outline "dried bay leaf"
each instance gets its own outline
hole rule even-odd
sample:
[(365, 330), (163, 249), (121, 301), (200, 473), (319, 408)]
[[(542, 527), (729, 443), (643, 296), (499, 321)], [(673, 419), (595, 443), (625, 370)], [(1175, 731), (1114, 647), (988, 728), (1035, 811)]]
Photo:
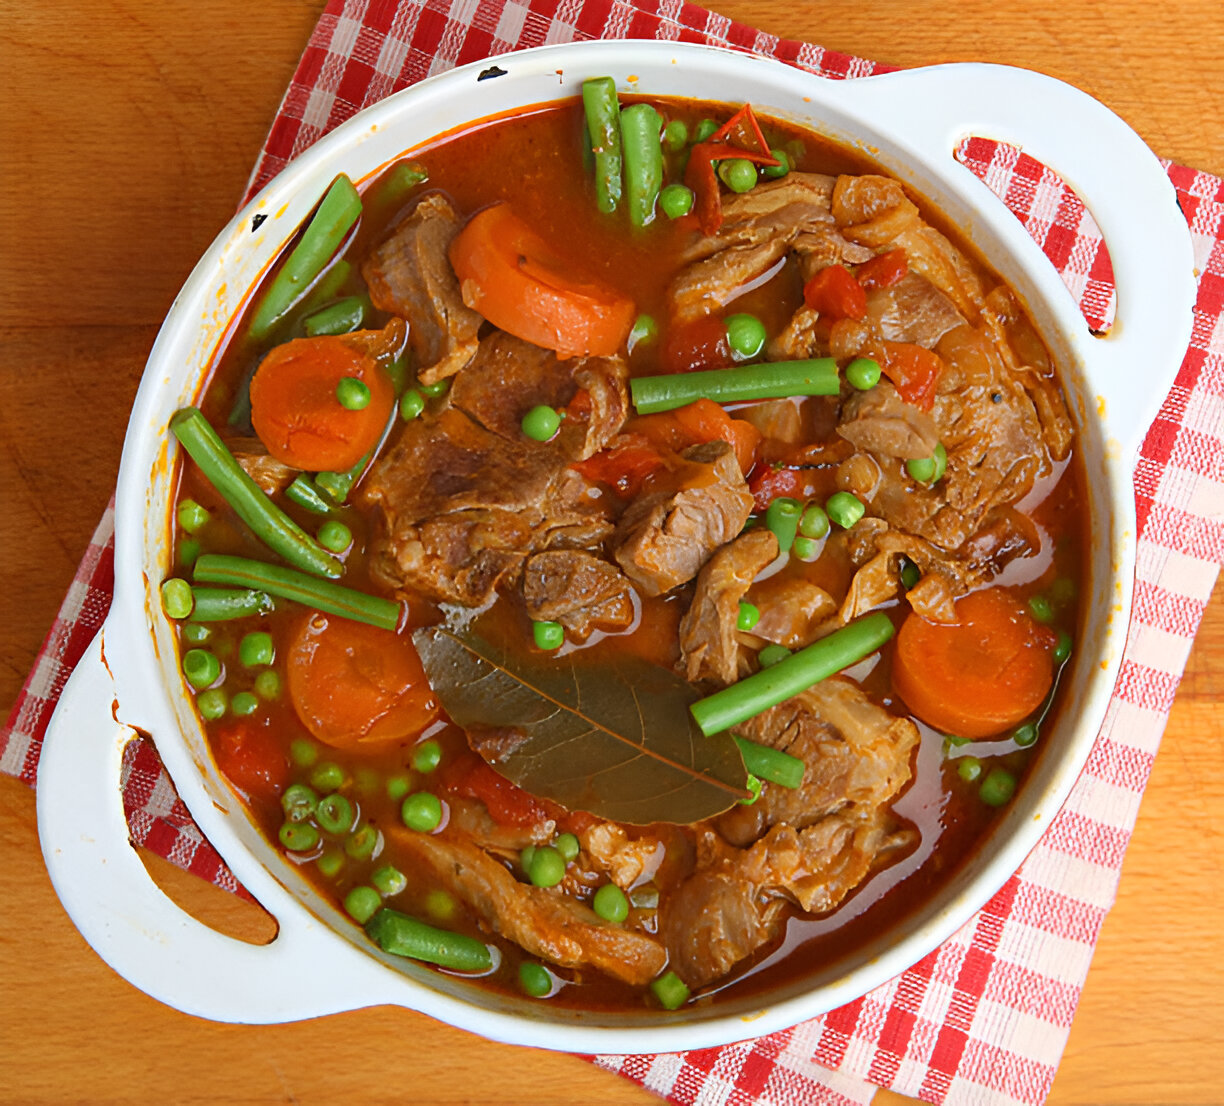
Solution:
[(642, 825), (658, 822), (685, 824), (715, 816), (748, 795), (743, 761), (729, 733), (705, 738), (687, 708), (700, 696), (687, 682), (668, 670), (630, 656), (590, 665), (577, 656), (516, 656), (474, 634), (432, 626), (412, 635), (431, 685), (450, 718), (468, 733), (471, 744), (505, 777), (536, 796), (613, 821)]

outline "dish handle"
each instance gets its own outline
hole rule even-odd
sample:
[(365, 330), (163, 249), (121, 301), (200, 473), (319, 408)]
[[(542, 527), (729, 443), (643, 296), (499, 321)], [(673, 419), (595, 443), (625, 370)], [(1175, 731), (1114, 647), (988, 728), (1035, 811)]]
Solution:
[[(1088, 336), (1077, 344), (1111, 437), (1129, 454), (1137, 449), (1173, 380), (1190, 338), (1196, 290), (1193, 253), (1188, 228), (1167, 173), (1139, 136), (1109, 108), (1071, 85), (1029, 70), (991, 64), (950, 64), (867, 78), (858, 83), (860, 93), (886, 102), (891, 126), (921, 158), (935, 164), (952, 157), (963, 138), (981, 136), (1015, 145), (1059, 174), (1076, 193), (1097, 222), (1109, 250), (1117, 294), (1116, 322), (1104, 337)], [(1018, 223), (1015, 247), (1031, 257), (1042, 252)], [(990, 191), (968, 168), (958, 163), (968, 189)]]
[[(101, 654), (105, 627), (93, 641), (67, 683), (46, 734), (39, 765), (36, 800), (41, 848), (53, 885), (74, 924), (103, 960), (132, 984), (171, 1007), (212, 1020), (264, 1024), (298, 1019), (387, 1001), (386, 972), (300, 909), (277, 910), (279, 933), (268, 945), (253, 945), (215, 932), (178, 907), (152, 880), (130, 841), (120, 783), (124, 748), (135, 732), (114, 719), (115, 699), (112, 681)], [(265, 906), (274, 905), (278, 888), (259, 894)]]

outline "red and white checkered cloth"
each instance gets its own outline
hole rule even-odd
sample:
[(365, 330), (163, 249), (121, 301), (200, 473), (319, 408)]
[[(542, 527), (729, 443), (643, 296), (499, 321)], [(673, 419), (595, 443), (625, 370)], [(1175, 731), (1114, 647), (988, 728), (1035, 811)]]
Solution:
[[(1224, 182), (1203, 172), (1167, 165), (1194, 242), (1199, 281), (1192, 340), (1177, 378), (1142, 448), (1135, 475), (1139, 523), (1137, 582), (1130, 638), (1111, 706), (1085, 773), (1035, 852), (990, 903), (946, 943), (909, 971), (857, 1001), (785, 1032), (731, 1046), (682, 1054), (591, 1058), (676, 1103), (867, 1103), (879, 1085), (934, 1102), (1037, 1104), (1048, 1094), (1105, 914), (1113, 902), (1123, 855), (1186, 657), (1224, 555)], [(676, 0), (330, 0), (305, 51), (250, 182), (252, 193), (312, 142), (361, 108), (434, 72), (516, 48), (590, 38), (656, 38), (722, 44), (774, 57), (829, 78), (867, 76), (886, 67), (807, 44), (778, 39)], [(1093, 325), (1102, 326), (1112, 309), (1112, 275), (1099, 233), (1083, 207), (1056, 177), (1010, 147), (972, 138), (959, 154), (1011, 207), (1056, 264)], [(108, 509), (0, 739), (0, 769), (34, 784), (41, 738), (65, 680), (105, 616), (113, 585), (112, 514)], [(124, 798), (134, 838), (184, 867), (232, 890), (241, 890), (178, 800), (150, 743), (130, 746)]]

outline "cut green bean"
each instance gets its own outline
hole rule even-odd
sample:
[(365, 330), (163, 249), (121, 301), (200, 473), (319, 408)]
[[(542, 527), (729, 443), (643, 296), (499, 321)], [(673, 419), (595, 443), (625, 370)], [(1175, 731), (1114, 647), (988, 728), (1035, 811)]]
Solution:
[[(864, 616), (778, 662), (692, 704), (690, 710), (702, 731), (707, 736), (730, 728), (802, 691), (823, 679), (861, 660), (878, 649), (894, 635), (894, 625), (885, 613), (877, 611)], [(750, 768), (754, 775), (762, 776), (761, 772)]]
[(845, 529), (850, 529), (861, 520), (865, 512), (865, 505), (853, 493), (846, 491), (837, 491), (827, 500), (824, 508), (830, 520)]
[(331, 506), (322, 496), (310, 477), (300, 472), (286, 488), (284, 493), (286, 498), (304, 509), (317, 514), (327, 514), (332, 510)]
[(244, 558), (220, 554), (205, 554), (198, 558), (195, 568), (195, 578), (203, 582), (247, 586), (333, 614), (394, 631), (398, 626), (402, 611), (401, 605), (389, 599), (370, 595), (327, 581), (318, 580), (292, 569)]
[(610, 77), (599, 77), (585, 80), (582, 87), (582, 97), (587, 128), (595, 161), (595, 180), (596, 202), (599, 211), (608, 214), (618, 209), (622, 195), (622, 145), (619, 107), (614, 79)]
[(199, 622), (211, 622), (226, 621), (271, 612), (274, 607), (272, 599), (265, 591), (242, 588), (212, 588), (195, 586), (192, 590), (194, 599), (193, 618)]
[(492, 958), (487, 946), (473, 937), (442, 930), (388, 907), (383, 907), (365, 924), (365, 932), (382, 950), (391, 954), (429, 962), (460, 971), (475, 972), (489, 971), (492, 966)]
[(780, 552), (789, 553), (796, 537), (798, 524), (803, 511), (803, 506), (799, 501), (788, 497), (778, 497), (770, 501), (766, 511), (765, 520), (766, 526), (776, 537)]
[(267, 336), (276, 325), (302, 297), (333, 256), (361, 214), (362, 207), (359, 195), (347, 176), (339, 175), (331, 185), (305, 228), (299, 241), (277, 273), (254, 313), (250, 326), (250, 336), (257, 340)]
[(621, 129), (623, 149), (626, 203), (631, 223), (637, 227), (644, 227), (654, 220), (657, 199), (662, 185), (664, 170), (661, 136), (662, 120), (658, 112), (648, 103), (634, 103), (621, 111)]
[(783, 751), (736, 736), (735, 740), (743, 758), (745, 769), (759, 780), (775, 783), (790, 789), (798, 788), (803, 782), (805, 766), (801, 759)]
[(755, 364), (733, 368), (634, 378), (630, 382), (632, 399), (639, 415), (675, 409), (703, 398), (725, 403), (762, 399), (817, 395), (837, 395), (840, 387), (836, 362), (831, 358)]
[(304, 320), (304, 329), (308, 337), (343, 335), (361, 329), (365, 322), (369, 303), (363, 296), (350, 296), (334, 302), (314, 313)]
[(672, 969), (650, 983), (651, 990), (662, 1006), (666, 1009), (673, 1010), (677, 1009), (687, 1001), (690, 995), (690, 989)]
[(411, 161), (401, 161), (390, 170), (380, 187), (378, 197), (380, 203), (388, 205), (403, 203), (415, 188), (429, 180), (429, 174), (427, 168), (419, 162)]
[(261, 541), (295, 567), (319, 576), (337, 578), (343, 573), (343, 565), (338, 559), (320, 547), (262, 491), (238, 463), (199, 409), (185, 406), (170, 419), (170, 428), (205, 476)]
[(352, 265), (343, 258), (337, 258), (327, 269), (323, 271), (312, 285), (308, 293), (300, 303), (302, 314), (308, 317), (336, 299), (340, 290), (348, 280), (352, 272)]

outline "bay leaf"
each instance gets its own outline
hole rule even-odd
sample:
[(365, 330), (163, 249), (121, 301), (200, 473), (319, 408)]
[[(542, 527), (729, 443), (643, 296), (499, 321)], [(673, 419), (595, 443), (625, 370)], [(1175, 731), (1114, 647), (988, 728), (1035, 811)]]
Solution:
[(729, 733), (704, 737), (687, 708), (700, 695), (675, 673), (631, 656), (591, 664), (578, 655), (515, 655), (473, 633), (432, 626), (415, 631), (413, 639), (434, 692), (451, 720), (467, 732), (472, 745), (505, 777), (536, 796), (613, 821), (641, 825), (657, 822), (687, 824), (714, 816), (748, 795), (742, 759)]

